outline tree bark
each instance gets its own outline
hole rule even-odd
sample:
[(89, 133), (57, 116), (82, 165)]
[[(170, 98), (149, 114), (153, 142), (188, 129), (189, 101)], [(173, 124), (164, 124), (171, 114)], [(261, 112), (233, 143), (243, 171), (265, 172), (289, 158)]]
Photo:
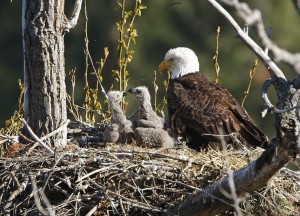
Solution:
[[(64, 13), (65, 0), (42, 0), (38, 1), (32, 0), (23, 0), (22, 5), (22, 19), (24, 62), (24, 82), (25, 86), (24, 105), (24, 112), (25, 118), (31, 128), (38, 137), (43, 136), (54, 130), (64, 123), (67, 119), (66, 92), (65, 80), (64, 37), (65, 32), (76, 25), (79, 12), (76, 15), (71, 27)], [(50, 138), (47, 142), (48, 145), (55, 146), (62, 146), (66, 144), (66, 138), (67, 132), (66, 128)], [(82, 0), (77, 0), (76, 3), (79, 3), (79, 11)], [(24, 127), (22, 132), (28, 135)]]

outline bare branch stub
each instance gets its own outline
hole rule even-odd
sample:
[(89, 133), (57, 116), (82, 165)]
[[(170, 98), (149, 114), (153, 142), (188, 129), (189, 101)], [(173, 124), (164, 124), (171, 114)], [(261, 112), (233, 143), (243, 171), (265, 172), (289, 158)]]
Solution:
[(75, 2), (73, 11), (71, 19), (68, 22), (67, 20), (66, 31), (68, 31), (73, 28), (77, 25), (77, 23), (81, 9), (82, 3), (83, 0), (76, 0)]

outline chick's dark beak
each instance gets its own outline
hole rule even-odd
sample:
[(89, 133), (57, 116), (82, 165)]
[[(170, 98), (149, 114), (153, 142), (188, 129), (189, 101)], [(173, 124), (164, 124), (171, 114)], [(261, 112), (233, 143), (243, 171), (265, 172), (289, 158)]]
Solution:
[(130, 94), (134, 93), (134, 88), (130, 88), (127, 92), (128, 93), (132, 93)]

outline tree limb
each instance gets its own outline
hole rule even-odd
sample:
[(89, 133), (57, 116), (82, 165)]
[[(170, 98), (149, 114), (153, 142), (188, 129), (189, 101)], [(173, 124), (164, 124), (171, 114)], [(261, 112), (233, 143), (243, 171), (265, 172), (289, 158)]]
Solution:
[(268, 79), (264, 82), (262, 89), (262, 97), (264, 104), (265, 108), (261, 113), (262, 117), (264, 118), (268, 111), (270, 111), (276, 113), (282, 113), (291, 111), (295, 109), (299, 109), (300, 107), (299, 105), (295, 106), (285, 109), (277, 109), (270, 101), (267, 94), (267, 91), (271, 84), (273, 84), (275, 81), (274, 77), (272, 77)]
[(238, 14), (243, 20), (245, 22), (250, 25), (254, 26), (261, 41), (263, 45), (264, 46), (268, 48), (272, 53), (276, 62), (278, 62), (282, 61), (288, 64), (293, 67), (297, 74), (300, 74), (300, 53), (296, 53), (294, 54), (284, 49), (278, 47), (268, 36), (265, 30), (266, 29), (264, 25), (260, 10), (251, 10), (247, 4), (245, 3), (241, 3), (237, 0), (220, 0), (220, 2), (221, 2), (232, 7), (236, 10)]
[(77, 25), (78, 18), (80, 13), (82, 4), (82, 0), (76, 0), (74, 6), (73, 12), (71, 18), (67, 23), (67, 25), (66, 30), (68, 31), (73, 28)]
[(236, 21), (233, 18), (219, 3), (214, 0), (208, 0), (209, 3), (220, 13), (227, 19), (237, 32), (239, 36), (246, 44), (260, 59), (268, 69), (272, 75), (273, 75), (279, 78), (286, 80), (286, 78), (281, 69), (277, 67), (277, 66), (271, 59), (264, 51), (264, 50), (257, 45), (240, 27)]

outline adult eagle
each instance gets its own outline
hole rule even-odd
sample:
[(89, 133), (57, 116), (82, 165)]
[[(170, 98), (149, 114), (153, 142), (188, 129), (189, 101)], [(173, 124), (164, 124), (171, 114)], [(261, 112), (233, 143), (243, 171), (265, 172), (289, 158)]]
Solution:
[(267, 138), (264, 134), (254, 123), (247, 113), (233, 96), (222, 86), (212, 81), (206, 76), (199, 72), (199, 64), (197, 56), (191, 49), (183, 47), (171, 49), (166, 53), (164, 60), (159, 66), (159, 71), (162, 72), (168, 70), (172, 72), (167, 92), (167, 98), (170, 123), (176, 134), (186, 138), (190, 147), (198, 149), (207, 147), (209, 142), (220, 143), (220, 138), (222, 135), (227, 142), (240, 143), (255, 147), (259, 146), (265, 148), (268, 143)]

